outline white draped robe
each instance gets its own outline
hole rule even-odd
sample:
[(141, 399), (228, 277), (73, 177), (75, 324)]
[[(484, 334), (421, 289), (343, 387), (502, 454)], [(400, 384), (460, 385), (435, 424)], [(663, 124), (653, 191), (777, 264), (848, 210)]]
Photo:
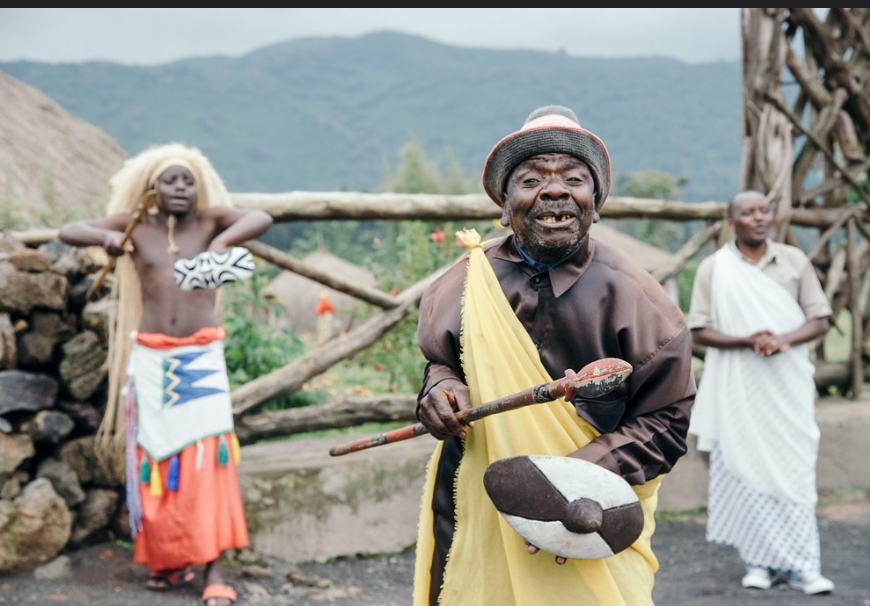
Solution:
[[(817, 573), (819, 566), (819, 540), (814, 508), (817, 498), (815, 471), (820, 431), (814, 417), (815, 387), (808, 345), (802, 344), (765, 358), (748, 349), (707, 349), (703, 374), (693, 409), (690, 432), (698, 436), (698, 450), (712, 452), (707, 540), (734, 545), (746, 563), (773, 568)], [(742, 260), (731, 247), (723, 247), (715, 255), (711, 287), (713, 329), (732, 336), (747, 336), (765, 329), (779, 335), (796, 329), (806, 322), (806, 317), (793, 295), (754, 265)]]

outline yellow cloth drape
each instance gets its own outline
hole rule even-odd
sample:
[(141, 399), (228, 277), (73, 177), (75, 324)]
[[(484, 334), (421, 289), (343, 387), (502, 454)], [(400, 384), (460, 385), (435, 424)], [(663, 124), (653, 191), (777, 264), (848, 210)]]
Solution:
[[(577, 415), (572, 405), (562, 400), (498, 414), (476, 421), (467, 438), (456, 482), (456, 530), (447, 561), (440, 602), (444, 606), (577, 606), (640, 606), (652, 604), (651, 594), (658, 563), (649, 545), (654, 529), (654, 514), (661, 477), (635, 488), (644, 508), (645, 524), (642, 534), (632, 547), (612, 557), (600, 560), (570, 560), (563, 566), (555, 564), (554, 555), (545, 552), (529, 555), (523, 540), (501, 517), (486, 494), (481, 477), (491, 462), (511, 456), (530, 454), (564, 456), (589, 443), (599, 433)], [(553, 380), (544, 368), (534, 344), (512, 310), (482, 249), (476, 231), (457, 234), (471, 249), (462, 304), (461, 355), (473, 406)], [(416, 555), (414, 606), (427, 606), (434, 541), (431, 503), (441, 446), (439, 442), (429, 464), (422, 503)]]

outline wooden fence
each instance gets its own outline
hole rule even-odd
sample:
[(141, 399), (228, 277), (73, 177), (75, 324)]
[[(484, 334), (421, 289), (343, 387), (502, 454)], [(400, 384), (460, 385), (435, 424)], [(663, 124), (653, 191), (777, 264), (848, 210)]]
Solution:
[[(368, 347), (409, 316), (418, 304), (425, 288), (439, 276), (444, 267), (395, 295), (351, 282), (342, 277), (312, 267), (282, 251), (257, 241), (243, 243), (256, 257), (373, 305), (378, 310), (360, 325), (322, 347), (237, 388), (232, 394), (239, 438), (243, 443), (315, 429), (346, 427), (373, 421), (381, 422), (413, 419), (414, 395), (389, 395), (334, 402), (313, 408), (263, 412), (254, 412), (259, 405), (301, 388), (304, 383)], [(866, 374), (864, 359), (870, 352), (867, 302), (870, 297), (870, 234), (867, 211), (857, 207), (834, 209), (793, 209), (790, 224), (819, 230), (819, 237), (809, 254), (815, 265), (836, 314), (845, 309), (852, 315), (850, 358), (849, 364), (829, 364), (818, 357), (817, 382), (822, 386), (835, 384), (848, 389), (855, 396), (860, 395)], [(443, 221), (486, 220), (500, 218), (500, 209), (484, 195), (368, 194), (345, 192), (294, 192), (285, 194), (232, 194), (233, 202), (238, 207), (265, 210), (278, 222), (370, 220), (387, 221)], [(665, 221), (703, 221), (703, 225), (675, 254), (671, 263), (653, 272), (660, 282), (677, 274), (706, 247), (711, 250), (722, 244), (729, 235), (724, 221), (726, 204), (721, 202), (690, 203), (619, 197), (610, 197), (601, 214), (606, 219), (649, 219)], [(56, 237), (56, 230), (13, 231), (12, 236), (32, 247)]]

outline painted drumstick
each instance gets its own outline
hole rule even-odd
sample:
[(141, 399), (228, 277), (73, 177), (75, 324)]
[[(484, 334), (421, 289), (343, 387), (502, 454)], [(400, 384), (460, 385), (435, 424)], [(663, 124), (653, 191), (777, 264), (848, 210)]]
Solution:
[[(132, 215), (130, 220), (123, 233), (120, 245), (122, 247), (128, 242), (132, 234), (133, 229), (140, 223), (142, 219), (148, 212), (150, 208), (156, 201), (157, 193), (153, 190), (149, 190), (143, 196)], [(107, 263), (101, 270), (89, 288), (86, 294), (86, 300), (91, 300), (105, 280), (115, 263), (117, 257), (110, 256)]]
[[(632, 366), (623, 360), (616, 358), (603, 358), (586, 365), (577, 373), (570, 369), (565, 371), (565, 377), (551, 382), (538, 385), (517, 393), (455, 413), (462, 425), (490, 415), (512, 410), (533, 404), (550, 402), (560, 398), (571, 400), (575, 395), (585, 398), (595, 398), (605, 395), (623, 383), (632, 372)], [(405, 440), (430, 433), (421, 422), (370, 437), (333, 447), (329, 452), (333, 457), (367, 449), (373, 447)]]

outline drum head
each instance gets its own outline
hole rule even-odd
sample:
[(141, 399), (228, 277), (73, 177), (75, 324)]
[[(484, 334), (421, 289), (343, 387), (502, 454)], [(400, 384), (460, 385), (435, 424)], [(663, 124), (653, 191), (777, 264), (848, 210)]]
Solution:
[(484, 486), (495, 507), (513, 529), (532, 545), (559, 556), (576, 559), (597, 559), (609, 557), (629, 547), (640, 535), (644, 524), (643, 511), (637, 495), (623, 478), (591, 462), (569, 457), (529, 455), (506, 458), (493, 462), (484, 474)]

